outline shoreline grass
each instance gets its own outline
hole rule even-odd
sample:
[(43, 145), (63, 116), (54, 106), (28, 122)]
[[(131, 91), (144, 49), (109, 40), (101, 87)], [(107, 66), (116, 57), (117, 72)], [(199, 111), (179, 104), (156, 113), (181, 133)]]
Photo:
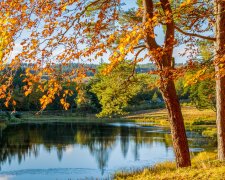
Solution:
[[(129, 114), (125, 116), (112, 118), (98, 118), (93, 114), (69, 113), (71, 112), (54, 113), (54, 111), (45, 112), (42, 114), (36, 115), (35, 112), (22, 112), (23, 114), (22, 120), (43, 120), (54, 119), (65, 120), (69, 119), (74, 120), (81, 118), (79, 119), (87, 119), (87, 118), (95, 120), (103, 119), (108, 120), (112, 120), (110, 121), (121, 119), (119, 120), (128, 121), (133, 121), (137, 123), (141, 122), (150, 123), (154, 123), (161, 126), (169, 126), (167, 111), (164, 107), (160, 109), (153, 109), (137, 111), (132, 112)], [(198, 110), (197, 108), (193, 107), (182, 107), (182, 111), (184, 119), (185, 125), (215, 125), (216, 113), (213, 111), (209, 109), (203, 110)]]
[[(98, 118), (93, 114), (82, 114), (66, 112), (59, 113), (61, 112), (54, 113), (54, 111), (45, 112), (42, 114), (36, 116), (34, 112), (24, 112), (21, 119), (17, 118), (13, 118), (9, 121), (6, 121), (6, 124), (32, 123), (57, 123), (55, 122), (72, 123), (86, 122), (93, 123), (116, 122), (132, 122), (137, 124), (141, 126), (157, 126), (167, 128), (169, 128), (169, 124), (167, 112), (168, 111), (164, 108), (160, 109), (154, 109), (137, 111), (133, 112), (128, 115), (122, 117), (114, 118)], [(199, 110), (194, 107), (186, 106), (182, 107), (182, 111), (186, 128), (186, 130), (198, 132), (207, 137), (215, 138), (216, 134), (216, 113), (213, 111), (208, 109), (206, 110)]]
[[(216, 135), (216, 113), (212, 110), (208, 109), (204, 110), (198, 110), (197, 108), (189, 106), (184, 106), (186, 107), (182, 107), (182, 111), (184, 119), (186, 130), (198, 132), (207, 137), (214, 138)], [(164, 107), (164, 109), (158, 109), (148, 110), (136, 112), (132, 114), (125, 117), (127, 119), (133, 120), (136, 123), (142, 126), (158, 126), (166, 128), (170, 128), (168, 118), (167, 111)]]
[[(182, 112), (184, 119), (185, 124), (186, 126), (191, 125), (215, 125), (216, 123), (216, 113), (212, 110), (208, 109), (204, 110), (198, 110), (198, 109), (194, 107), (189, 106), (187, 107), (182, 107)], [(156, 109), (140, 111), (135, 112), (130, 115), (126, 116), (125, 118), (132, 120), (135, 120), (135, 122), (155, 123), (156, 125), (165, 126), (169, 126), (167, 111), (164, 107), (163, 109)]]
[(124, 179), (129, 180), (154, 180), (158, 179), (163, 180), (206, 180), (210, 179), (213, 180), (220, 180), (225, 179), (225, 162), (221, 162), (217, 160), (216, 159), (217, 156), (215, 152), (201, 152), (192, 159), (192, 165), (191, 167), (183, 168), (176, 168), (175, 162), (169, 162), (159, 163), (149, 168), (144, 168), (144, 169), (132, 172), (118, 172), (114, 175), (114, 179), (116, 180), (120, 180)]

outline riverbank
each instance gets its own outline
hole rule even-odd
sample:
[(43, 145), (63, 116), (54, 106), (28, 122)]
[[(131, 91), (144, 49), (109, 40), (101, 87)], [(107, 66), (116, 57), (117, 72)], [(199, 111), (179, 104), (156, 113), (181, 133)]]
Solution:
[[(216, 124), (215, 120), (216, 116), (216, 113), (212, 110), (208, 109), (204, 110), (198, 110), (197, 108), (189, 106), (186, 106), (182, 107), (182, 112), (184, 119), (185, 124), (186, 126), (195, 125), (214, 125)], [(167, 111), (165, 108), (163, 109), (156, 109), (141, 111), (134, 112), (134, 113), (125, 117), (125, 118), (134, 120), (138, 123), (140, 122), (144, 122), (147, 124), (146, 125), (154, 123), (155, 125), (164, 126), (166, 127), (169, 126)]]
[(225, 175), (225, 164), (224, 162), (220, 162), (215, 158), (217, 157), (216, 153), (203, 152), (201, 153), (200, 153), (192, 159), (192, 167), (187, 168), (183, 168), (177, 169), (175, 163), (173, 162), (166, 162), (158, 164), (150, 168), (146, 168), (142, 170), (131, 172), (118, 172), (114, 177), (115, 180), (120, 180), (124, 179), (131, 180), (153, 180), (157, 179), (164, 180), (198, 180), (205, 180), (209, 179), (214, 180), (220, 180), (224, 179)]
[[(152, 109), (133, 112), (129, 115), (123, 117), (115, 118), (98, 118), (93, 114), (84, 114), (72, 113), (68, 111), (52, 111), (44, 112), (41, 114), (36, 115), (35, 112), (23, 112), (21, 118), (13, 118), (9, 121), (7, 121), (8, 124), (21, 123), (40, 123), (47, 122), (51, 123), (58, 122), (66, 122), (70, 123), (87, 122), (97, 123), (106, 122), (133, 122), (141, 126), (158, 126), (166, 128), (169, 128), (168, 116), (167, 115), (167, 111), (164, 107), (164, 109)], [(185, 125), (187, 130), (191, 131), (195, 131), (200, 133), (204, 136), (215, 138), (216, 134), (216, 113), (213, 111), (208, 109), (206, 110), (199, 110), (194, 107), (189, 107), (185, 106), (181, 108), (184, 118)]]
[[(127, 132), (125, 128), (119, 128), (114, 131), (109, 131), (108, 128), (99, 129), (100, 125), (105, 125), (96, 123), (113, 122), (119, 122), (123, 125), (122, 123), (130, 122), (135, 123), (141, 126), (158, 126), (166, 128), (169, 128), (169, 124), (166, 109), (153, 109), (155, 110), (136, 111), (129, 115), (119, 118), (96, 118), (94, 114), (84, 114), (82, 115), (74, 113), (62, 111), (63, 112), (44, 112), (40, 115), (36, 115), (31, 112), (23, 113), (21, 118), (12, 119), (7, 123), (12, 124), (20, 124), (21, 122), (21, 131), (12, 129), (12, 132), (15, 132), (15, 137), (29, 137), (30, 141), (34, 143), (38, 139), (39, 144), (41, 139), (43, 144), (56, 141), (43, 140), (47, 137), (54, 137), (53, 140), (55, 139), (57, 132), (62, 132), (66, 138), (61, 142), (57, 142), (57, 146), (58, 148), (60, 143), (62, 148), (64, 144), (67, 140), (69, 144), (74, 143), (74, 139), (80, 144), (92, 147), (94, 143), (90, 143), (93, 138), (93, 134), (97, 135), (95, 139), (104, 144), (106, 144), (102, 136), (107, 135), (110, 140), (106, 140), (110, 148), (117, 138), (114, 137), (121, 137), (122, 143), (116, 143), (120, 144), (124, 154), (125, 154), (129, 151), (126, 151), (127, 145), (133, 140), (138, 145), (134, 147), (140, 147), (143, 143), (156, 144), (160, 144), (164, 143), (167, 147), (171, 147), (171, 136), (166, 129), (167, 134), (158, 133), (157, 139), (151, 129), (149, 131), (144, 128), (130, 129)], [(115, 175), (115, 179), (180, 179), (221, 179), (218, 177), (225, 177), (224, 170), (225, 172), (225, 164), (221, 163), (216, 160), (216, 153), (209, 153), (203, 152), (200, 154), (198, 150), (191, 154), (198, 154), (192, 161), (193, 166), (190, 168), (179, 169), (177, 170), (174, 162), (167, 162), (158, 164), (151, 168), (148, 168), (138, 171), (118, 173)], [(193, 131), (198, 131), (202, 134), (208, 131), (205, 136), (210, 136), (215, 137), (215, 135), (210, 135), (210, 134), (216, 126), (215, 118), (215, 112), (208, 110), (201, 111), (193, 107), (184, 107), (182, 108), (185, 124), (187, 129)], [(190, 147), (196, 147), (202, 150), (206, 148), (200, 139), (201, 136), (196, 136), (191, 138), (190, 139)], [(64, 126), (60, 126), (61, 128), (65, 127), (65, 129), (56, 131), (55, 127), (53, 129), (55, 130), (50, 129), (51, 126), (56, 126), (56, 122), (65, 122)], [(22, 127), (23, 125), (27, 127), (27, 123), (33, 127), (35, 127), (33, 132), (29, 126), (29, 136), (27, 134), (26, 128)], [(217, 138), (203, 138), (207, 140), (206, 147)], [(37, 132), (35, 128), (38, 127), (46, 132), (40, 132), (40, 137), (36, 137)], [(72, 135), (70, 139), (64, 134), (71, 131)], [(196, 138), (201, 145), (196, 146), (195, 142), (192, 138)], [(125, 133), (126, 131), (131, 138), (124, 138)], [(150, 159), (148, 154), (148, 162), (152, 161), (152, 156)], [(78, 125), (73, 127), (73, 123), (77, 123)], [(10, 131), (10, 126), (5, 129)], [(154, 152), (159, 151), (158, 146), (157, 148)], [(147, 127), (149, 128), (158, 129), (154, 127)], [(10, 132), (9, 138), (13, 135)], [(84, 123), (85, 125), (80, 125), (79, 123)], [(91, 125), (88, 129), (86, 125)], [(116, 127), (118, 126), (110, 126), (110, 128)], [(161, 143), (155, 143), (156, 140)], [(94, 129), (93, 126), (99, 127)], [(12, 139), (17, 140), (14, 136)], [(84, 127), (84, 131), (80, 130)], [(149, 136), (152, 132), (153, 136)], [(75, 127), (79, 130), (74, 130)], [(206, 151), (212, 151), (207, 149), (206, 149)], [(105, 133), (102, 132), (106, 129)], [(91, 133), (92, 130), (95, 133)], [(76, 132), (76, 135), (72, 134)], [(19, 138), (23, 140), (25, 138)], [(141, 169), (144, 166), (140, 166)]]
[[(213, 110), (209, 109), (203, 110), (198, 110), (197, 108), (188, 106), (184, 106), (183, 108), (182, 106), (182, 111), (184, 119), (186, 130), (199, 132), (200, 133), (204, 136), (215, 138), (216, 134), (216, 114)], [(136, 112), (131, 115), (125, 117), (125, 119), (128, 119), (140, 125), (145, 126), (153, 126), (151, 125), (169, 128), (169, 123), (168, 119), (167, 110), (165, 109), (152, 109), (154, 110), (150, 110), (140, 111)]]

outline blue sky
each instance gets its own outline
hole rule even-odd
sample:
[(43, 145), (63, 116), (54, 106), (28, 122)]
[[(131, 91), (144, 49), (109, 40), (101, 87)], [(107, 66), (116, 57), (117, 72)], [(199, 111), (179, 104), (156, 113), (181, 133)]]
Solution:
[[(179, 55), (179, 53), (183, 53), (185, 49), (185, 47), (183, 44), (182, 46), (176, 47), (174, 50), (174, 54), (173, 54), (175, 58), (177, 64), (178, 63), (185, 63), (187, 61), (187, 57), (183, 57)], [(155, 29), (156, 39), (158, 44), (162, 45), (164, 41), (164, 35), (163, 31), (161, 27), (156, 27)], [(123, 7), (123, 9), (128, 10), (126, 9), (133, 8), (137, 7), (136, 0), (122, 0), (121, 2), (125, 4)], [(20, 42), (17, 42), (14, 49), (14, 52), (13, 52), (11, 57), (15, 56), (17, 53), (21, 52), (21, 49)], [(109, 53), (102, 58), (105, 61), (103, 62), (107, 62), (107, 60), (109, 56)], [(141, 62), (144, 63), (149, 63), (149, 61), (145, 60), (147, 61)], [(99, 61), (95, 62), (94, 61), (91, 63), (99, 63)], [(60, 51), (59, 49), (58, 54)], [(25, 34), (24, 37), (26, 36)], [(26, 31), (25, 33), (27, 33)]]

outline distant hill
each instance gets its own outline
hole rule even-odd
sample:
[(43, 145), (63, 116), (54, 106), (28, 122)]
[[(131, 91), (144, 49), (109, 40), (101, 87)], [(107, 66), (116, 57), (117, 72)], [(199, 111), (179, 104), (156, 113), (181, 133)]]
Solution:
[[(100, 65), (101, 64), (85, 64), (75, 63), (71, 63), (66, 66), (56, 65), (55, 64), (56, 69), (61, 69), (61, 71), (65, 72), (69, 71), (68, 72), (72, 70), (72, 69), (76, 69), (80, 67), (84, 67), (87, 71), (87, 75), (90, 76), (94, 76), (94, 75), (96, 71)], [(152, 71), (156, 69), (155, 65), (151, 63), (148, 63), (144, 64), (138, 64), (136, 67), (136, 72), (139, 73), (147, 73)], [(31, 65), (25, 64), (23, 64), (22, 66), (22, 70), (23, 68), (25, 69), (30, 66), (33, 66), (30, 64)], [(183, 66), (183, 64), (181, 63), (177, 64), (175, 65), (177, 66)]]

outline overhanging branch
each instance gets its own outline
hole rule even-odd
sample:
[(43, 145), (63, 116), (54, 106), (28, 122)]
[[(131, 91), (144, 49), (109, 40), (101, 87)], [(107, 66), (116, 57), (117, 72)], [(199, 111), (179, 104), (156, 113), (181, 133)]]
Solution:
[(146, 45), (139, 45), (135, 47), (134, 48), (134, 49), (145, 48), (147, 48)]
[(196, 37), (208, 40), (213, 41), (217, 40), (215, 39), (217, 38), (205, 36), (193, 33), (186, 32), (179, 28), (180, 27), (175, 26), (175, 29), (179, 32), (185, 35), (190, 36)]

